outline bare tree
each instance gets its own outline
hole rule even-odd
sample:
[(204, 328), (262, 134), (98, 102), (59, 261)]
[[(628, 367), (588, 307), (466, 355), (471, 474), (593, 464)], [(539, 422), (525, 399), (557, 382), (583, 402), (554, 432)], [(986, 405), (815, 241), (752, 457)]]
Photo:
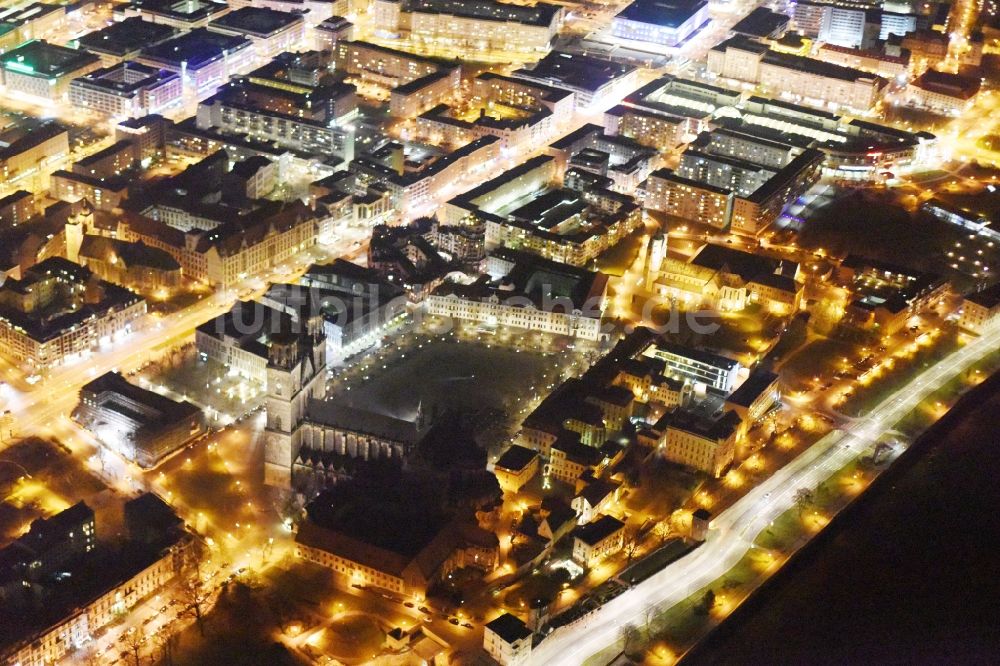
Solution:
[(652, 604), (648, 604), (644, 610), (644, 626), (646, 634), (648, 640), (651, 640), (657, 632), (657, 622), (658, 608)]
[(132, 631), (127, 632), (124, 644), (125, 650), (130, 653), (132, 660), (133, 666), (140, 666), (141, 662), (142, 652), (147, 640), (143, 629), (140, 627)]
[(663, 520), (655, 524), (653, 532), (655, 538), (660, 545), (665, 544), (674, 534), (674, 530), (669, 520)]
[(626, 529), (623, 539), (623, 550), (626, 556), (627, 562), (629, 565), (638, 553), (641, 545), (641, 537), (637, 528)]
[(194, 618), (200, 633), (204, 637), (204, 614), (207, 610), (207, 605), (210, 594), (203, 584), (199, 574), (184, 580), (180, 587), (179, 594), (180, 608), (177, 614)]
[(167, 666), (172, 666), (177, 637), (175, 630), (175, 620), (169, 620), (154, 636), (154, 645), (159, 654), (158, 656), (157, 663)]
[(815, 497), (813, 491), (807, 488), (799, 488), (794, 495), (794, 501), (800, 515), (814, 502)]
[(628, 623), (621, 626), (619, 630), (619, 636), (622, 643), (622, 647), (623, 653), (628, 654), (633, 652), (640, 637), (639, 629), (633, 624)]

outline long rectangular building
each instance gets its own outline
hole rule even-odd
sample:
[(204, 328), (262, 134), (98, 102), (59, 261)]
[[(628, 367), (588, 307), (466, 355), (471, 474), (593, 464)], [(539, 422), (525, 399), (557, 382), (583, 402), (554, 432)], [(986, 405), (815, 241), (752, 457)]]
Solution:
[(75, 420), (93, 433), (106, 446), (144, 468), (153, 467), (165, 457), (182, 447), (206, 430), (201, 409), (186, 401), (178, 402), (148, 390), (132, 385), (119, 374), (111, 371), (83, 386), (80, 391), (80, 401), (72, 416)]
[(542, 2), (526, 5), (486, 0), (375, 0), (376, 28), (387, 33), (396, 34), (426, 48), (435, 49), (475, 50), (483, 53), (494, 52), (536, 53), (548, 51), (562, 21), (564, 10), (560, 6)]
[(709, 51), (707, 65), (710, 72), (721, 77), (757, 84), (776, 95), (798, 99), (821, 105), (839, 106), (865, 111), (874, 106), (880, 99), (888, 84), (885, 79), (867, 72), (806, 57), (772, 50), (764, 43), (738, 35), (723, 42)]

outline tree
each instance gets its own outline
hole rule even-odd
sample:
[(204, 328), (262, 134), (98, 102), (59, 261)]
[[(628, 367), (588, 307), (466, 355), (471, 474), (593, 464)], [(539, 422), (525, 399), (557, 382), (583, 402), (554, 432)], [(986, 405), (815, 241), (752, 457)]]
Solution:
[(647, 638), (651, 640), (657, 631), (656, 623), (658, 612), (658, 608), (652, 604), (648, 604), (644, 610), (644, 618), (645, 630)]
[(705, 593), (702, 598), (701, 603), (698, 609), (698, 612), (703, 615), (707, 615), (715, 605), (715, 594), (713, 590), (709, 589)]
[(130, 653), (132, 660), (133, 666), (140, 666), (142, 652), (147, 640), (143, 630), (140, 626), (139, 628), (131, 628), (127, 631), (124, 646), (125, 650)]
[(625, 654), (629, 654), (633, 651), (640, 636), (639, 628), (632, 624), (628, 623), (621, 626), (619, 633), (620, 640), (622, 641), (622, 649)]
[(155, 663), (167, 666), (172, 666), (174, 654), (178, 637), (176, 633), (176, 620), (170, 620), (158, 631), (154, 634), (153, 639), (154, 646), (158, 653), (158, 657), (154, 659)]
[(641, 544), (641, 537), (638, 528), (632, 528), (625, 531), (623, 539), (623, 550), (627, 559), (627, 564), (631, 564), (634, 558), (638, 554)]
[(660, 545), (664, 544), (674, 536), (674, 530), (669, 520), (663, 520), (654, 525), (653, 532), (655, 538)]
[(201, 581), (200, 573), (196, 572), (196, 576), (187, 578), (180, 586), (179, 594), (180, 608), (178, 615), (182, 615), (192, 617), (197, 625), (200, 633), (204, 637), (204, 614), (207, 610), (207, 606), (210, 594)]
[(794, 501), (800, 515), (812, 504), (815, 498), (813, 491), (807, 488), (799, 488), (794, 495)]

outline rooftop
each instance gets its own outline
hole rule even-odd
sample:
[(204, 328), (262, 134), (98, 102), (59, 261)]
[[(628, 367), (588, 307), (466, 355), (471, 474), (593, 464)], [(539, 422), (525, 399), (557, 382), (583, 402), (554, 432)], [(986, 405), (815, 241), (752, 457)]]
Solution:
[(625, 524), (613, 516), (603, 515), (594, 521), (585, 525), (576, 528), (573, 532), (574, 537), (591, 546), (598, 544), (624, 528)]
[(130, 17), (104, 28), (81, 36), (77, 41), (80, 47), (91, 52), (123, 57), (176, 35), (177, 30), (169, 26), (144, 20), (138, 17)]
[(707, 244), (691, 259), (691, 264), (715, 270), (737, 274), (745, 280), (749, 280), (761, 274), (776, 272), (782, 265), (782, 261), (746, 252), (721, 245)]
[(982, 83), (979, 78), (932, 70), (928, 70), (911, 83), (916, 87), (936, 93), (964, 100), (970, 99), (978, 93)]
[(402, 419), (372, 411), (326, 401), (313, 401), (308, 408), (309, 420), (352, 432), (374, 435), (379, 437), (406, 444), (415, 444), (420, 438), (420, 430), (415, 422)]
[(683, 346), (678, 344), (665, 341), (661, 341), (655, 344), (656, 349), (678, 356), (716, 367), (728, 370), (738, 366), (738, 361), (729, 358), (721, 355), (706, 351)]
[(0, 56), (0, 61), (4, 69), (22, 74), (33, 76), (54, 78), (66, 75), (98, 62), (98, 57), (88, 52), (51, 44), (42, 40), (32, 40), (21, 45)]
[(517, 617), (509, 613), (504, 613), (484, 626), (497, 635), (508, 644), (530, 637), (532, 633), (525, 623)]
[(1000, 305), (1000, 282), (992, 286), (980, 291), (965, 295), (965, 300), (979, 305), (989, 309), (992, 309)]
[(129, 383), (122, 375), (116, 372), (109, 372), (81, 387), (81, 396), (88, 393), (96, 396), (103, 408), (110, 409), (124, 414), (144, 427), (154, 428), (172, 425), (200, 411), (198, 407), (186, 401), (179, 402)]
[(129, 7), (140, 12), (152, 14), (158, 14), (176, 21), (192, 23), (220, 14), (227, 12), (229, 8), (226, 2), (222, 2), (211, 0), (132, 0)]
[(623, 10), (617, 14), (615, 18), (673, 28), (677, 28), (707, 4), (705, 0), (635, 0)]
[(778, 379), (778, 375), (772, 372), (759, 369), (755, 369), (741, 386), (726, 398), (726, 402), (734, 404), (738, 406), (749, 407), (759, 396), (770, 388)]
[(74, 80), (72, 84), (98, 88), (124, 95), (134, 94), (143, 89), (157, 83), (178, 77), (175, 73), (147, 66), (131, 61), (125, 61), (112, 66), (95, 70)]
[(532, 461), (538, 457), (538, 453), (531, 449), (515, 444), (508, 448), (495, 463), (495, 467), (513, 471), (519, 471), (527, 467)]
[(302, 17), (295, 13), (275, 10), (270, 8), (246, 6), (232, 11), (210, 23), (208, 27), (220, 30), (236, 32), (257, 37), (268, 37), (278, 33), (290, 26), (304, 22)]
[(766, 7), (757, 7), (733, 26), (731, 30), (735, 33), (764, 38), (774, 36), (786, 29), (790, 22), (790, 17), (773, 11)]
[(552, 51), (539, 61), (531, 69), (521, 68), (513, 73), (519, 77), (544, 80), (555, 85), (562, 85), (589, 91), (597, 91), (616, 80), (630, 74), (635, 71), (635, 67), (605, 60), (587, 55), (557, 51)]
[(403, 11), (446, 14), (485, 20), (522, 23), (531, 25), (550, 26), (560, 11), (559, 6), (541, 2), (534, 5), (511, 4), (492, 0), (404, 0)]
[(819, 76), (851, 82), (865, 82), (869, 81), (881, 85), (885, 85), (885, 80), (873, 74), (849, 67), (834, 64), (813, 58), (786, 53), (769, 51), (764, 55), (763, 62), (794, 70), (811, 73)]
[(142, 52), (144, 57), (178, 68), (184, 65), (196, 68), (222, 57), (226, 54), (251, 46), (247, 38), (213, 32), (203, 28), (199, 28), (146, 48)]
[(739, 415), (732, 411), (728, 411), (716, 420), (708, 419), (694, 413), (683, 410), (677, 410), (670, 415), (668, 422), (669, 427), (687, 432), (705, 438), (715, 440), (724, 440), (733, 434), (737, 429), (741, 422)]

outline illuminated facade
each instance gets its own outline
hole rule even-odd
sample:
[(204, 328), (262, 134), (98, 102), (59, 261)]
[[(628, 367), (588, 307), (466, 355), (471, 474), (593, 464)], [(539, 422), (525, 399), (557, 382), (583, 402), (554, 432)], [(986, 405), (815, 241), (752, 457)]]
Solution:
[(619, 552), (623, 548), (625, 526), (623, 522), (609, 515), (602, 515), (594, 521), (578, 527), (572, 532), (573, 544), (572, 559), (583, 567), (592, 568), (605, 559)]
[(74, 106), (117, 118), (132, 118), (161, 113), (178, 106), (182, 103), (183, 87), (179, 74), (144, 66), (134, 62), (124, 62), (117, 65), (97, 70), (71, 81), (69, 88), (69, 101)]
[(453, 49), (526, 53), (547, 52), (563, 18), (563, 10), (560, 6), (543, 3), (524, 5), (486, 0), (459, 2), (452, 0), (375, 0), (376, 28), (384, 33), (398, 35), (420, 45), (426, 49)]
[(19, 188), (32, 190), (44, 189), (47, 184), (44, 179), (51, 171), (64, 167), (69, 159), (69, 134), (63, 126), (57, 123), (49, 123), (38, 128), (4, 148), (0, 148), (0, 192), (9, 191)]
[(209, 23), (207, 28), (214, 32), (247, 38), (253, 43), (254, 51), (257, 58), (268, 60), (286, 51), (300, 50), (305, 36), (305, 20), (295, 13), (258, 6), (244, 6), (233, 10)]
[[(70, 360), (84, 357), (101, 346), (128, 335), (137, 321), (146, 314), (146, 302), (130, 291), (96, 279), (89, 270), (64, 259), (54, 257), (35, 265), (19, 280), (8, 278), (0, 289), (0, 343), (6, 356), (32, 373), (40, 373)], [(60, 316), (52, 316), (53, 307), (62, 307)], [(43, 309), (49, 314), (44, 318), (39, 317)]]
[(806, 57), (773, 51), (761, 42), (738, 35), (709, 50), (707, 63), (708, 71), (721, 77), (756, 84), (776, 95), (806, 100), (819, 105), (840, 106), (860, 110), (868, 110), (879, 101), (888, 83), (886, 80), (867, 72)]
[(194, 96), (200, 99), (212, 94), (233, 75), (245, 72), (253, 66), (255, 54), (253, 42), (241, 36), (227, 35), (199, 28), (143, 49), (137, 59), (141, 63), (151, 67), (171, 71), (179, 75), (186, 95)]
[(684, 411), (677, 411), (663, 418), (667, 422), (660, 449), (662, 455), (668, 460), (709, 474), (717, 478), (721, 476), (728, 466), (732, 464), (735, 454), (735, 446), (741, 420), (735, 412), (729, 411), (716, 421), (707, 420)]
[(205, 424), (201, 409), (186, 401), (178, 402), (131, 384), (119, 374), (112, 372), (101, 376), (81, 387), (79, 404), (73, 413), (73, 419), (93, 433), (102, 444), (143, 468), (152, 468), (164, 458), (205, 432)]
[(61, 102), (67, 97), (71, 79), (84, 75), (100, 66), (100, 59), (96, 56), (86, 52), (55, 45), (44, 41), (37, 40), (26, 43), (0, 56), (0, 80), (8, 93), (17, 93), (49, 102)]
[(709, 8), (706, 0), (636, 0), (615, 16), (611, 25), (611, 34), (620, 39), (636, 41), (658, 46), (675, 47), (680, 45), (709, 21)]

